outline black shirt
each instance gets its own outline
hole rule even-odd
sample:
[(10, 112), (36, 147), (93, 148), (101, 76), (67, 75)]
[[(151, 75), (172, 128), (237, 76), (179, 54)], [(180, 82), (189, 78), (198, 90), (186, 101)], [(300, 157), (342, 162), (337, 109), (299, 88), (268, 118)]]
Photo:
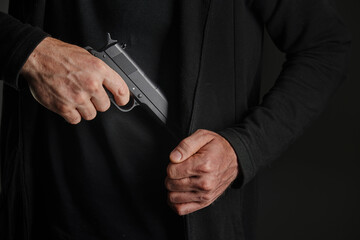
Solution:
[[(172, 146), (164, 127), (159, 125), (145, 110), (139, 107), (128, 113), (123, 113), (112, 106), (109, 111), (99, 114), (95, 120), (90, 122), (82, 121), (78, 126), (72, 126), (62, 121), (61, 117), (54, 115), (45, 124), (40, 132), (43, 138), (47, 138), (48, 148), (45, 154), (39, 145), (30, 157), (33, 162), (34, 170), (35, 192), (34, 196), (35, 208), (34, 236), (36, 240), (41, 236), (49, 238), (49, 234), (55, 239), (65, 236), (71, 239), (102, 240), (109, 239), (181, 239), (183, 228), (182, 219), (174, 213), (166, 203), (166, 190), (164, 186), (168, 156)], [(144, 71), (156, 84), (160, 84), (161, 69), (160, 60), (171, 62), (171, 58), (164, 59), (162, 48), (171, 28), (173, 1), (72, 1), (47, 1), (44, 22), (44, 30), (56, 38), (82, 46), (88, 45), (97, 48), (105, 44), (106, 32), (111, 33), (114, 38), (127, 45), (126, 50)], [(43, 230), (50, 229), (50, 233)]]

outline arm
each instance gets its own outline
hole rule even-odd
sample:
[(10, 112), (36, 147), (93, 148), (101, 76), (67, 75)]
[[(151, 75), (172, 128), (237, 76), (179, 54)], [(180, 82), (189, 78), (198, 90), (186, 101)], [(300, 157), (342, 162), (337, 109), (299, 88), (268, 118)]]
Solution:
[(247, 117), (237, 126), (222, 131), (221, 133), (231, 144), (237, 153), (242, 170), (242, 184), (245, 184), (252, 179), (260, 168), (265, 166), (278, 157), (301, 135), (306, 127), (319, 116), (324, 109), (328, 101), (346, 76), (346, 69), (350, 47), (350, 37), (330, 0), (324, 0), (315, 1), (307, 0), (254, 0), (252, 6), (262, 19), (272, 39), (280, 50), (286, 54), (286, 60), (276, 82), (269, 92), (265, 95), (261, 104), (251, 110)]
[(84, 49), (74, 45), (68, 44), (50, 37), (39, 29), (22, 23), (8, 15), (1, 13), (0, 18), (0, 27), (5, 30), (0, 34), (0, 39), (5, 42), (8, 42), (8, 46), (1, 47), (0, 54), (2, 61), (0, 65), (0, 72), (6, 83), (18, 89), (22, 83), (19, 79), (20, 74), (27, 80), (31, 93), (38, 102), (50, 110), (62, 116), (68, 122), (74, 124), (79, 123), (81, 119), (90, 120), (96, 116), (97, 111), (105, 111), (110, 107), (110, 102), (103, 85), (112, 93), (117, 104), (121, 106), (126, 104), (129, 99), (129, 91), (122, 78), (103, 62), (93, 56)]
[[(252, 109), (242, 122), (232, 127), (219, 132), (222, 137), (210, 132), (195, 133), (181, 142), (171, 154), (166, 185), (169, 191), (169, 203), (181, 215), (196, 211), (211, 204), (229, 185), (237, 171), (231, 171), (238, 160), (240, 173), (238, 177), (238, 185), (246, 184), (254, 177), (259, 168), (265, 166), (284, 152), (287, 148), (321, 112), (329, 99), (341, 82), (345, 77), (347, 60), (349, 52), (350, 38), (332, 5), (326, 0), (313, 1), (309, 0), (252, 0), (251, 6), (264, 23), (271, 37), (279, 49), (286, 53), (286, 61), (280, 74), (274, 86), (266, 95), (260, 105)], [(217, 151), (220, 155), (216, 155), (212, 149), (221, 146)], [(232, 148), (223, 143), (223, 136)], [(176, 161), (176, 156), (182, 156), (181, 161)], [(212, 140), (204, 141), (212, 136)], [(175, 154), (178, 150), (181, 154)], [(218, 142), (215, 147), (214, 142)]]

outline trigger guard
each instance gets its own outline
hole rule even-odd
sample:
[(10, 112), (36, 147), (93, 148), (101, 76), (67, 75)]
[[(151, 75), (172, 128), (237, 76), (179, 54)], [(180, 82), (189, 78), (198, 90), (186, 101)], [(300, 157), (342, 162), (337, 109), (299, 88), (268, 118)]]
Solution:
[(129, 112), (135, 107), (140, 105), (136, 100), (136, 99), (131, 96), (130, 95), (130, 99), (129, 101), (126, 105), (122, 106), (117, 105), (114, 99), (112, 98), (110, 98), (111, 101), (120, 111), (125, 112)]

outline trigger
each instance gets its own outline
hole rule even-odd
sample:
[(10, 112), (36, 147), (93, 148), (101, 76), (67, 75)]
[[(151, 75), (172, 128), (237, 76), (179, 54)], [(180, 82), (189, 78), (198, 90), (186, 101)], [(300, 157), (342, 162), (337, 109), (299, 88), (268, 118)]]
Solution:
[(134, 107), (139, 106), (139, 104), (136, 100), (136, 99), (131, 96), (130, 95), (130, 99), (129, 101), (126, 105), (122, 106), (117, 105), (114, 99), (112, 98), (110, 98), (111, 102), (121, 111), (123, 112), (127, 112), (131, 111)]

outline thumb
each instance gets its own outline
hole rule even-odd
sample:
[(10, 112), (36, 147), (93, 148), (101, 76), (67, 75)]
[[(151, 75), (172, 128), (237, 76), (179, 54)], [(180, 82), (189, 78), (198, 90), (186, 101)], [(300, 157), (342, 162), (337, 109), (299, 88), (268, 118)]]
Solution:
[(205, 130), (197, 130), (197, 131), (188, 137), (182, 140), (178, 145), (170, 154), (170, 161), (173, 163), (180, 163), (184, 161), (199, 151), (202, 147), (208, 143), (215, 137), (213, 133), (209, 131)]

